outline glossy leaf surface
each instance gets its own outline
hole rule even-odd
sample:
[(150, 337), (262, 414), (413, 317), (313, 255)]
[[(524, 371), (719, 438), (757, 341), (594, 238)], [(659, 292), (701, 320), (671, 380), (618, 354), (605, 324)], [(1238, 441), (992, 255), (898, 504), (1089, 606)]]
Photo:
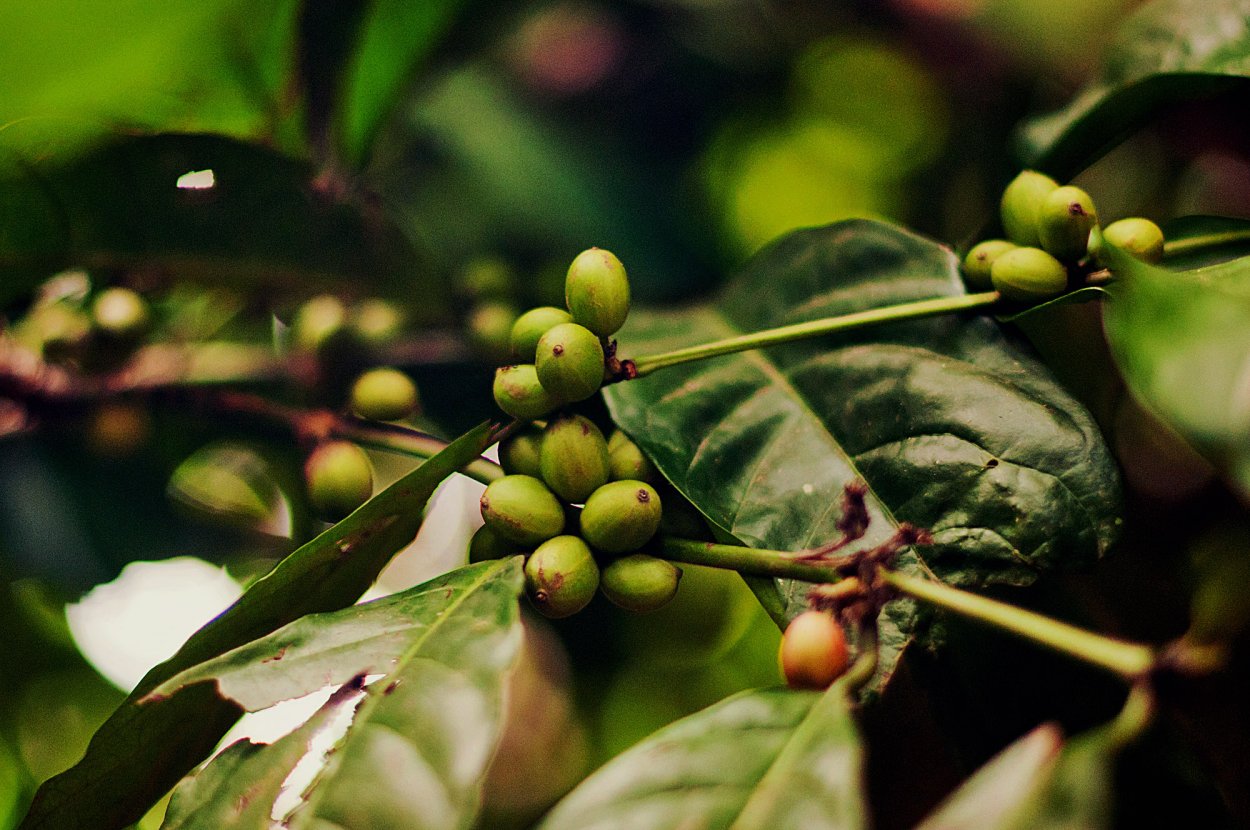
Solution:
[(1232, 217), (1198, 216), (1177, 217), (1163, 225), (1166, 243), (1164, 266), (1170, 269), (1185, 270), (1203, 267), (1250, 255), (1250, 220)]

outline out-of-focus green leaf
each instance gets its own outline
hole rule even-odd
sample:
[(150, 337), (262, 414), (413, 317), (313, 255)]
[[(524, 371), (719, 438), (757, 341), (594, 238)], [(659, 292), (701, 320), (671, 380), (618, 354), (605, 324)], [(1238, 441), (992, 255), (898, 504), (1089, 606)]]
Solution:
[[(899, 564), (962, 585), (1027, 584), (1045, 570), (1091, 563), (1117, 535), (1118, 488), (1116, 471), (1092, 418), (1026, 352), (1012, 345), (987, 317), (946, 316), (673, 366), (604, 391), (614, 418), (637, 441), (667, 477), (723, 531), (748, 545), (789, 550), (815, 547), (837, 538), (842, 488), (855, 480), (867, 481), (870, 524), (862, 545), (880, 544), (904, 521), (931, 529), (935, 542)], [(674, 312), (635, 312), (621, 335), (623, 357), (633, 357), (758, 330), (913, 300), (963, 293), (957, 260), (949, 248), (878, 222), (852, 221), (790, 234), (752, 259), (716, 302)], [(888, 678), (914, 624), (906, 603), (895, 603), (883, 618), (881, 679)], [(788, 619), (805, 607), (805, 583), (778, 582), (785, 605), (769, 612)]]
[[(306, 616), (267, 636), (175, 676), (152, 692), (154, 700), (192, 684), (212, 682), (220, 693), (252, 711), (363, 675), (383, 675), (368, 687), (351, 723), (289, 826), (302, 829), (324, 822), (343, 827), (451, 828), (468, 826), (477, 810), (480, 782), (497, 744), (502, 723), (504, 681), (519, 652), (521, 640), (518, 598), (522, 582), (519, 557), (465, 567), (402, 593), (340, 611)], [(239, 801), (266, 799), (272, 808), (274, 793), (256, 793), (251, 779), (236, 777), (224, 787), (216, 787), (206, 808), (214, 815), (224, 815)], [(187, 825), (269, 829), (271, 812), (265, 808), (232, 823)], [(288, 773), (299, 758), (275, 749), (270, 761)], [(223, 777), (213, 763), (205, 771), (213, 781)], [(274, 780), (268, 772), (261, 782)]]
[(1222, 469), (1242, 492), (1250, 494), (1250, 397), (1247, 393), (1246, 367), (1250, 365), (1250, 258), (1242, 258), (1198, 269), (1175, 272), (1147, 264), (1108, 244), (1102, 254), (1116, 276), (1105, 311), (1105, 327), (1112, 352), (1133, 394)]
[(663, 729), (608, 763), (565, 797), (538, 827), (544, 830), (699, 826), (708, 830), (795, 827), (816, 829), (866, 828), (862, 750), (845, 683), (840, 681), (824, 694), (778, 690), (748, 691)]
[(293, 40), (298, 0), (202, 0), (183, 4), (146, 0), (44, 0), (38, 3), (6, 3), (0, 42), (0, 77), (4, 78), (4, 95), (0, 97), (0, 147), (36, 158), (71, 155), (87, 141), (118, 130), (145, 132), (213, 132), (244, 138), (272, 140), (284, 134), (278, 123), (292, 114), (282, 99), (293, 63)]
[(42, 786), (21, 828), (112, 830), (134, 821), (184, 774), (209, 753), (242, 711), (236, 703), (221, 700), (210, 686), (195, 686), (163, 701), (140, 706), (138, 701), (177, 673), (268, 634), (306, 614), (335, 610), (350, 605), (365, 591), (392, 556), (413, 539), (421, 522), (424, 505), (440, 482), (479, 455), (487, 444), (489, 429), (485, 423), (460, 438), (340, 522), (288, 556), (265, 577), (252, 584), (242, 598), (190, 638), (174, 657), (151, 670), (96, 734), (81, 762)]
[[(57, 270), (68, 266), (159, 269), (172, 276), (221, 285), (306, 292), (331, 286), (368, 285), (382, 292), (410, 291), (437, 305), (443, 292), (422, 268), (419, 256), (382, 214), (332, 196), (315, 186), (311, 167), (259, 146), (206, 135), (164, 135), (117, 140), (67, 164), (0, 155), (0, 303), (7, 302)], [(214, 186), (200, 189), (177, 186), (181, 175), (211, 169)]]
[(1110, 730), (1102, 728), (1066, 742), (1058, 725), (1044, 724), (1006, 748), (973, 775), (916, 829), (921, 830), (1096, 830), (1110, 825), (1113, 765), (1118, 747)]
[(463, 0), (426, 0), (416, 3), (399, 0), (373, 0), (361, 24), (357, 44), (343, 80), (338, 118), (340, 141), (347, 161), (362, 167), (372, 152), (372, 144), (385, 120), (398, 105), (422, 60), (451, 21)]
[(264, 458), (248, 447), (230, 443), (219, 443), (203, 447), (181, 463), (171, 476), (169, 490), (171, 497), (196, 510), (202, 511), (214, 517), (237, 523), (249, 528), (257, 527), (272, 518), (282, 495)]
[(1164, 265), (1174, 270), (1188, 270), (1207, 266), (1250, 255), (1250, 220), (1240, 218), (1213, 216), (1187, 216), (1171, 220), (1163, 226), (1166, 241)]
[(1105, 55), (1102, 72), (1060, 112), (1032, 121), (1021, 133), (1022, 154), (1027, 164), (1066, 179), (1095, 160), (1166, 106), (1218, 93), (1245, 82), (1250, 73), (1250, 5), (1244, 0), (1211, 0), (1197, 7), (1186, 0), (1153, 0), (1127, 20)]

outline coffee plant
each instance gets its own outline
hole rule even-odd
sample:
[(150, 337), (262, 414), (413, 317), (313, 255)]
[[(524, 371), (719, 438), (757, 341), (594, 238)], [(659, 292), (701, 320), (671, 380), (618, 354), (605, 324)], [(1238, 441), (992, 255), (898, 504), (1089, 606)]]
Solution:
[[(1250, 93), (1250, 5), (1241, 0), (1054, 5), (1059, 29), (1021, 3), (522, 3), (209, 0), (193, 4), (53, 0), (14, 11), (0, 39), (0, 491), (5, 700), (0, 707), (0, 829), (245, 828), (1054, 828), (1250, 826), (1250, 217), (1250, 136), (1240, 115)], [(224, 568), (238, 595), (143, 675), (109, 684), (96, 673), (81, 594), (142, 563), (190, 554)], [(306, 709), (271, 738), (238, 737), (235, 724), (298, 699)]]

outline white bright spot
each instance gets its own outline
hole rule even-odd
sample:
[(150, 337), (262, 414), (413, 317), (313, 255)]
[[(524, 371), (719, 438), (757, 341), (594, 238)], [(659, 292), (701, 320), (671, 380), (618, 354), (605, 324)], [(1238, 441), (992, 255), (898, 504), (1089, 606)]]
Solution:
[(463, 475), (453, 474), (435, 492), (426, 512), (424, 521), (414, 542), (399, 553), (381, 573), (377, 583), (363, 599), (367, 600), (382, 595), (407, 589), (465, 564), (470, 537), (482, 523), (480, 512), (480, 499), (485, 486)]
[(197, 190), (210, 189), (215, 186), (215, 175), (213, 169), (208, 169), (197, 171), (191, 171), (179, 176), (176, 182), (176, 187), (180, 189), (193, 189)]
[(802, 487), (803, 493), (807, 495), (811, 495), (815, 490), (814, 486), (810, 483), (805, 483)]
[(239, 585), (222, 569), (197, 558), (181, 557), (162, 561), (129, 563), (113, 582), (97, 586), (76, 603), (66, 606), (66, 616), (71, 633), (81, 653), (107, 679), (123, 690), (130, 691), (151, 668), (174, 654), (189, 636), (236, 600), (242, 593)]

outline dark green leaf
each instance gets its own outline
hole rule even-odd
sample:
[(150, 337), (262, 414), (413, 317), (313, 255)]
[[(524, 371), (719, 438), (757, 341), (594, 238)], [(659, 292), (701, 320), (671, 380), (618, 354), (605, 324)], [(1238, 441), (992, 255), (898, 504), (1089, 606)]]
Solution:
[(1033, 305), (1019, 311), (998, 315), (998, 319), (1002, 322), (1013, 322), (1023, 320), (1038, 313), (1061, 306), (1100, 301), (1106, 294), (1105, 289), (1090, 286), (1071, 291), (1051, 300)]
[(184, 774), (207, 755), (241, 713), (239, 705), (218, 698), (212, 686), (195, 686), (163, 701), (140, 706), (138, 701), (176, 673), (268, 634), (306, 614), (335, 610), (350, 605), (364, 592), (395, 552), (411, 541), (420, 525), (423, 507), (440, 482), (480, 454), (487, 444), (489, 428), (484, 424), (460, 438), (346, 518), (288, 556), (229, 608), (190, 638), (174, 656), (151, 671), (96, 734), (81, 762), (42, 785), (21, 828), (112, 830), (134, 821)]
[(1132, 393), (1226, 472), (1240, 490), (1250, 493), (1250, 398), (1247, 394), (1246, 366), (1250, 366), (1250, 257), (1188, 271), (1174, 272), (1146, 264), (1109, 245), (1104, 255), (1116, 276), (1105, 311), (1105, 327), (1112, 352)]
[[(117, 140), (67, 164), (57, 160), (24, 161), (14, 156), (0, 157), (0, 303), (8, 302), (39, 280), (66, 266), (158, 269), (178, 278), (302, 292), (343, 284), (370, 285), (378, 289), (416, 291), (438, 305), (440, 287), (421, 271), (419, 258), (382, 215), (317, 190), (310, 167), (262, 147), (213, 136), (165, 135)], [(175, 186), (184, 173), (212, 169), (216, 185), (203, 191)]]
[(646, 828), (697, 826), (706, 830), (799, 827), (812, 830), (867, 827), (863, 793), (863, 753), (844, 682), (839, 682), (824, 694), (778, 690), (748, 691), (663, 729), (616, 758), (577, 787), (539, 825), (542, 830), (589, 830), (593, 828)]
[(1187, 216), (1172, 220), (1163, 226), (1166, 242), (1164, 265), (1172, 269), (1185, 270), (1203, 267), (1250, 255), (1250, 220), (1230, 217), (1210, 216)]
[(981, 768), (916, 829), (921, 830), (1096, 830), (1110, 825), (1113, 765), (1118, 748), (1109, 729), (1100, 729), (1066, 742), (1058, 725), (1045, 724), (1012, 744)]
[[(1090, 563), (1106, 549), (1117, 531), (1118, 483), (1115, 470), (1092, 418), (1026, 353), (1010, 344), (998, 326), (985, 317), (947, 316), (684, 364), (605, 390), (614, 417), (677, 487), (725, 532), (751, 546), (795, 550), (834, 540), (843, 486), (859, 478), (871, 486), (867, 501), (872, 521), (863, 544), (880, 544), (902, 520), (931, 529), (935, 543), (901, 564), (962, 585), (1027, 584), (1045, 569)], [(633, 314), (621, 338), (626, 357), (893, 303), (962, 293), (957, 259), (949, 249), (915, 235), (875, 222), (851, 221), (786, 236), (753, 259), (715, 303), (677, 312)], [(887, 651), (905, 644), (913, 623), (908, 605), (900, 603), (883, 622), (882, 639)], [(803, 607), (805, 585), (781, 583), (787, 618)], [(881, 669), (887, 678), (894, 664), (887, 655)]]
[[(215, 682), (218, 692), (252, 711), (363, 675), (382, 675), (369, 685), (351, 723), (311, 788), (290, 827), (303, 828), (322, 820), (341, 827), (465, 827), (471, 822), (479, 801), (479, 785), (500, 736), (505, 679), (522, 643), (518, 599), (522, 581), (519, 557), (465, 567), (397, 595), (334, 612), (306, 616), (265, 637), (177, 675), (153, 692), (153, 699), (197, 683)], [(212, 786), (211, 799), (200, 799), (198, 809), (225, 816), (240, 801), (267, 799), (269, 807), (223, 827), (268, 829), (275, 792), (256, 792), (252, 780), (240, 777), (225, 786)], [(268, 773), (262, 781), (283, 780), (299, 759), (277, 745), (267, 753), (280, 772)], [(195, 787), (201, 776), (215, 782), (223, 777), (214, 764), (182, 786)], [(223, 762), (228, 766), (237, 764), (237, 756)]]
[(1244, 0), (1212, 0), (1197, 8), (1186, 0), (1156, 0), (1144, 6), (1125, 22), (1106, 54), (1101, 73), (1065, 109), (1030, 123), (1021, 133), (1022, 154), (1028, 164), (1066, 179), (1100, 156), (1165, 107), (1242, 86), (1250, 72), (1250, 5)]

